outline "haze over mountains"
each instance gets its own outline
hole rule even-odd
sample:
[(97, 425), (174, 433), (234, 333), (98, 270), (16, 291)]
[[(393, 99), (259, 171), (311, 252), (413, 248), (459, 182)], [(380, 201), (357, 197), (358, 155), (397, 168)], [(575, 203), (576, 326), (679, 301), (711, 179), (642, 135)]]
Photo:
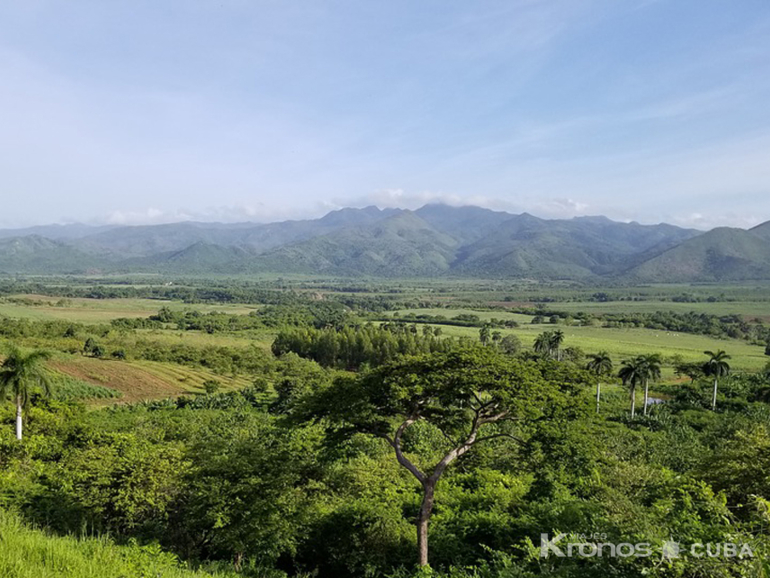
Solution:
[(544, 220), (528, 214), (514, 215), (471, 206), (427, 205), (415, 211), (371, 207), (333, 211), (320, 219), (262, 224), (182, 223), (132, 227), (46, 226), (20, 230), (0, 230), (0, 270), (1, 274), (162, 273), (183, 275), (268, 273), (390, 277), (453, 277), (593, 280), (607, 278), (644, 282), (726, 281), (770, 279), (770, 222), (750, 230), (721, 228), (704, 233), (665, 224), (653, 225), (614, 222), (604, 217), (582, 217), (565, 220)]

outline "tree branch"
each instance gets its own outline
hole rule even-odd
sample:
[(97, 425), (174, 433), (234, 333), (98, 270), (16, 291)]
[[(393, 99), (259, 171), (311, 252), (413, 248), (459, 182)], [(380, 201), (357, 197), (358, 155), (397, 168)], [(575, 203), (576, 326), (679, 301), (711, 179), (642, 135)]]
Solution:
[(402, 436), (408, 427), (413, 424), (420, 418), (414, 414), (401, 424), (397, 430), (395, 435), (392, 440), (386, 435), (382, 435), (394, 449), (398, 462), (411, 473), (420, 483), (424, 485), (428, 477), (403, 454), (401, 443)]
[(478, 438), (474, 441), (474, 445), (478, 443), (483, 442), (494, 439), (501, 438), (508, 438), (513, 440), (517, 442), (522, 445), (526, 445), (524, 441), (510, 434), (504, 433), (494, 434)]

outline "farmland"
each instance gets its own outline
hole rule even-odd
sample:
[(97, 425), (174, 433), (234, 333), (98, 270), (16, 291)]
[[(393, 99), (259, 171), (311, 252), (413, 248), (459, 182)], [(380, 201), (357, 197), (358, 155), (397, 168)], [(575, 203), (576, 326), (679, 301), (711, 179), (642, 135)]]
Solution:
[(29, 294), (20, 294), (0, 298), (0, 315), (41, 320), (53, 319), (84, 323), (103, 323), (118, 318), (138, 318), (147, 317), (157, 312), (160, 308), (165, 306), (175, 310), (194, 309), (203, 312), (216, 311), (225, 311), (237, 314), (246, 314), (256, 308), (252, 306), (230, 305), (224, 304), (215, 306), (206, 304), (191, 305), (173, 301), (146, 299), (106, 299), (64, 298), (56, 299), (48, 296)]

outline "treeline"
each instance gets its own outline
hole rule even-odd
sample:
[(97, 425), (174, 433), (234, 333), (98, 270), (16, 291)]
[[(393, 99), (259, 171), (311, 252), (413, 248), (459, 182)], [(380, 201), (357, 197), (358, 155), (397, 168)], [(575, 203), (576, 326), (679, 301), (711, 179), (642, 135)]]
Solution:
[(157, 329), (172, 328), (182, 331), (202, 331), (210, 334), (224, 332), (240, 332), (267, 328), (271, 329), (288, 326), (341, 327), (349, 322), (350, 313), (341, 303), (327, 302), (318, 302), (295, 306), (281, 305), (266, 305), (246, 315), (217, 312), (204, 313), (196, 310), (175, 311), (163, 306), (158, 313), (147, 318), (120, 318), (111, 321), (111, 326), (118, 329)]
[(290, 352), (307, 359), (311, 359), (323, 366), (341, 369), (356, 370), (364, 365), (377, 366), (403, 356), (443, 351), (447, 351), (457, 345), (458, 341), (450, 338), (441, 338), (432, 327), (425, 325), (422, 331), (418, 331), (416, 326), (392, 323), (379, 326), (372, 324), (355, 327), (348, 326), (340, 329), (330, 328), (321, 329), (307, 328), (287, 329), (279, 332), (272, 346), (273, 353), (278, 357)]
[(293, 304), (305, 302), (309, 299), (304, 294), (289, 290), (283, 290), (233, 283), (222, 286), (210, 283), (199, 286), (189, 285), (187, 281), (182, 284), (154, 285), (110, 285), (78, 286), (70, 282), (61, 285), (48, 283), (6, 281), (0, 283), (0, 295), (29, 294), (36, 294), (54, 297), (102, 299), (153, 299), (179, 301), (187, 303), (232, 303), (255, 304)]
[(652, 329), (707, 335), (717, 337), (728, 337), (765, 343), (770, 337), (770, 328), (766, 327), (760, 320), (746, 321), (741, 315), (730, 315), (718, 316), (710, 314), (693, 312), (679, 313), (668, 311), (659, 311), (652, 313), (608, 313), (600, 316), (604, 327), (640, 327)]
[(449, 317), (441, 315), (408, 313), (391, 317), (382, 317), (378, 320), (385, 321), (392, 321), (404, 323), (425, 323), (438, 325), (442, 325), (466, 327), (482, 327), (487, 326), (495, 328), (514, 328), (519, 326), (518, 322), (512, 319), (501, 319), (493, 317), (482, 321), (481, 316), (474, 314), (464, 313)]
[(118, 299), (147, 299), (177, 301), (189, 304), (211, 303), (216, 304), (245, 304), (256, 305), (261, 304), (294, 306), (323, 301), (361, 311), (382, 312), (406, 308), (420, 304), (414, 301), (387, 295), (371, 295), (336, 293), (330, 294), (322, 294), (316, 291), (301, 291), (286, 287), (280, 288), (257, 286), (236, 282), (220, 285), (203, 282), (200, 286), (192, 285), (190, 281), (183, 281), (179, 284), (134, 286), (119, 284), (84, 286), (73, 284), (68, 280), (66, 284), (8, 281), (0, 281), (0, 297), (23, 294), (33, 294), (61, 298)]

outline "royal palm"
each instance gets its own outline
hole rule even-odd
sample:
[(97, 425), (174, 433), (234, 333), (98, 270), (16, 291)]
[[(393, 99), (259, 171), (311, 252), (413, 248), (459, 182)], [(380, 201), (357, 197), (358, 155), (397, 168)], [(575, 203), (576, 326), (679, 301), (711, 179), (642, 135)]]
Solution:
[(613, 364), (609, 354), (605, 351), (601, 351), (596, 354), (592, 354), (586, 368), (597, 376), (596, 397), (596, 411), (599, 413), (601, 393), (601, 378), (612, 373), (613, 369)]
[(6, 358), (0, 367), (0, 395), (4, 399), (10, 397), (16, 402), (16, 436), (18, 440), (22, 440), (22, 422), (23, 410), (29, 402), (30, 394), (35, 388), (39, 388), (44, 395), (49, 395), (51, 390), (50, 374), (45, 367), (45, 361), (50, 357), (50, 353), (46, 351), (34, 351), (27, 354), (17, 347), (11, 345)]
[(714, 381), (712, 399), (712, 410), (716, 410), (716, 405), (719, 379), (730, 374), (730, 366), (726, 360), (732, 357), (722, 350), (719, 350), (715, 353), (707, 350), (703, 353), (711, 358), (704, 364), (703, 369), (705, 375), (713, 377)]
[(642, 369), (642, 374), (644, 386), (644, 405), (643, 412), (647, 416), (649, 401), (649, 385), (650, 381), (654, 381), (660, 379), (661, 375), (661, 358), (659, 354), (647, 354), (638, 357), (641, 363)]

